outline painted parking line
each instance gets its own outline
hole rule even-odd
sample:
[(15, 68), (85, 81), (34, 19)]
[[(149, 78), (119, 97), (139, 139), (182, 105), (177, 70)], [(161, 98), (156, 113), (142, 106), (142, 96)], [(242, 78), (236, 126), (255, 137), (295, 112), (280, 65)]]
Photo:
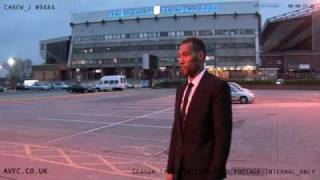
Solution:
[(61, 149), (57, 149), (57, 150), (62, 157), (66, 160), (69, 165), (74, 166), (75, 166), (75, 164), (69, 156)]
[[(37, 117), (36, 119), (48, 121), (58, 121), (67, 122), (74, 123), (72, 122), (79, 123), (97, 124), (115, 124), (114, 122), (110, 122), (92, 121), (79, 120), (71, 119), (63, 119), (53, 118), (41, 117)], [(161, 126), (155, 125), (137, 124), (128, 124), (124, 123), (118, 124), (117, 122), (117, 125), (122, 126), (142, 127), (147, 128), (156, 128), (167, 129), (171, 129), (171, 126)]]
[(102, 114), (86, 113), (66, 113), (64, 114), (70, 115), (85, 116), (89, 116), (104, 117), (118, 117), (129, 118), (133, 116), (125, 115), (111, 114), (107, 113), (109, 114)]
[(31, 156), (31, 150), (29, 145), (24, 145), (26, 155), (29, 156)]
[[(136, 151), (145, 156), (153, 156), (151, 157), (157, 156), (164, 153), (164, 152), (168, 151), (168, 147), (167, 146), (157, 145), (146, 145), (134, 146), (130, 146), (126, 145), (128, 146), (120, 146), (123, 148), (131, 149), (132, 152), (132, 150)], [(149, 148), (153, 149), (157, 149), (159, 151), (153, 152), (152, 153), (147, 151), (147, 149), (151, 149)]]
[[(138, 137), (130, 136), (119, 135), (111, 134), (103, 134), (103, 136), (108, 136), (116, 138), (121, 138), (126, 139), (137, 140), (142, 141), (146, 142), (144, 141), (159, 142), (167, 143), (170, 141), (166, 139), (166, 140), (157, 139), (151, 138), (153, 139), (149, 138)], [(98, 135), (95, 133), (90, 133), (93, 135)]]
[(134, 117), (126, 120), (115, 123), (110, 124), (105, 126), (100, 127), (89, 130), (82, 132), (85, 134), (97, 131), (103, 129), (117, 125), (132, 121), (134, 120), (143, 118), (148, 117), (161, 112), (167, 111), (173, 109), (171, 108), (167, 108), (162, 110), (161, 110), (151, 113), (146, 114), (139, 116)]
[(95, 124), (109, 124), (113, 122), (105, 122), (97, 121), (93, 121), (89, 120), (91, 121), (82, 120), (68, 119), (55, 118), (41, 117), (39, 117), (35, 118), (39, 120), (50, 121), (55, 121), (70, 122), (78, 122), (82, 123)]
[(280, 103), (272, 103), (254, 104), (247, 104), (235, 106), (232, 107), (235, 109), (251, 109), (268, 108), (296, 108), (313, 107), (319, 107), (320, 105), (320, 103), (318, 102), (282, 102)]
[(120, 124), (120, 126), (127, 126), (136, 127), (151, 128), (155, 128), (166, 129), (170, 129), (173, 127), (169, 126), (164, 126), (152, 125), (138, 124), (128, 124), (122, 123), (124, 124)]
[(173, 109), (171, 108), (165, 108), (167, 109), (160, 110), (152, 113), (144, 114), (145, 115), (138, 116), (125, 120), (119, 122), (113, 123), (103, 126), (97, 128), (91, 129), (85, 131), (70, 135), (59, 138), (52, 140), (48, 141), (42, 144), (48, 144), (53, 143), (67, 139), (83, 135), (97, 131), (111, 127), (123, 124), (128, 122), (147, 117), (154, 115), (158, 113), (168, 111)]
[(71, 132), (75, 132), (71, 130), (56, 129), (41, 127), (28, 126), (24, 125), (9, 125), (1, 123), (0, 124), (0, 130), (3, 129), (8, 130), (8, 128), (19, 129), (23, 129), (38, 130), (53, 131), (58, 132), (62, 132), (66, 133)]
[(120, 170), (115, 166), (108, 160), (102, 156), (100, 155), (97, 156), (100, 161), (101, 161), (111, 169), (116, 172), (119, 173), (120, 173)]
[[(127, 115), (111, 114), (100, 114), (84, 113), (79, 114), (77, 113), (64, 113), (67, 115), (71, 115), (77, 117), (75, 116), (94, 117), (108, 117), (125, 118), (130, 118), (133, 116), (131, 115)], [(154, 116), (151, 118), (149, 119), (162, 120), (168, 120), (173, 119), (173, 113), (169, 118), (165, 117), (158, 117)], [(158, 114), (165, 113), (168, 114), (165, 112), (160, 112), (162, 113), (160, 113)]]
[[(159, 180), (162, 177), (150, 176), (146, 176), (136, 175), (132, 174), (132, 170), (128, 170), (128, 168), (122, 169), (123, 165), (133, 164), (136, 166), (146, 167), (150, 168), (152, 167), (157, 170), (165, 166), (165, 160), (161, 163), (154, 163), (149, 158), (141, 159), (137, 159), (106, 155), (84, 152), (73, 150), (68, 150), (59, 148), (29, 144), (6, 142), (0, 142), (1, 148), (4, 144), (5, 147), (9, 147), (11, 146), (20, 151), (13, 151), (9, 149), (4, 149), (0, 148), (0, 156), (7, 156), (29, 160), (58, 165), (71, 168), (85, 170), (102, 173), (109, 175), (113, 175), (134, 179)], [(40, 154), (42, 155), (37, 154), (38, 150), (42, 150), (42, 152), (47, 152), (47, 155)], [(85, 159), (79, 162), (79, 158), (82, 159), (86, 157)], [(101, 165), (105, 167), (101, 168)]]
[(141, 113), (152, 112), (156, 110), (150, 110), (141, 108), (131, 109), (127, 109), (127, 107), (123, 108), (113, 109), (108, 108), (106, 109), (93, 109), (89, 110), (92, 112), (101, 113)]

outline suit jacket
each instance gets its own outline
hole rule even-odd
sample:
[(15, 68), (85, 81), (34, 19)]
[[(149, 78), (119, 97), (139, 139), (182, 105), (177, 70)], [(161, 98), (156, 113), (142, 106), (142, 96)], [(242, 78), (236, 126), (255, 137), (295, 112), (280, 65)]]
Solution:
[(178, 87), (176, 92), (175, 109), (173, 128), (172, 129), (167, 168), (167, 172), (173, 174), (179, 174), (179, 172), (183, 172), (184, 174), (183, 178), (178, 178), (185, 180), (212, 180), (226, 178), (226, 163), (230, 149), (232, 129), (232, 113), (230, 89), (228, 83), (210, 74), (206, 71), (200, 81), (195, 91), (189, 106), (188, 112), (186, 116), (186, 121), (182, 120), (180, 107), (184, 90), (187, 86), (187, 82), (180, 87)]

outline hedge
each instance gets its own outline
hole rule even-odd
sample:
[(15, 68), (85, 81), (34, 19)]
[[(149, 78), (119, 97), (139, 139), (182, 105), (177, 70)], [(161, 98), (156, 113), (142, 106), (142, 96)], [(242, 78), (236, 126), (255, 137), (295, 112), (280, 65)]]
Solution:
[[(158, 80), (154, 83), (153, 88), (175, 88), (181, 85), (185, 82), (185, 79), (174, 80), (166, 79), (164, 80)], [(276, 80), (250, 80), (234, 79), (230, 79), (227, 81), (231, 82), (235, 82), (241, 85), (275, 85)], [(320, 80), (284, 80), (284, 85), (305, 85), (316, 86), (320, 86)]]

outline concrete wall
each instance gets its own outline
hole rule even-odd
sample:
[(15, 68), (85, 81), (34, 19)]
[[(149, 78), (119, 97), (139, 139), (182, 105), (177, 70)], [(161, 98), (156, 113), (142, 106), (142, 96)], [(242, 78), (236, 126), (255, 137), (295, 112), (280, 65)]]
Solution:
[(313, 15), (312, 16), (312, 39), (313, 37), (312, 42), (312, 49), (315, 50), (319, 50), (320, 52), (320, 10), (316, 12), (315, 11)]

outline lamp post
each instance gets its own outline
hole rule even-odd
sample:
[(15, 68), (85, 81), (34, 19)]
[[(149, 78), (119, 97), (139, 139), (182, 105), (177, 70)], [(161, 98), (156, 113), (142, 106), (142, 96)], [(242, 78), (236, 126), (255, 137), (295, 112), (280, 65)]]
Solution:
[(11, 57), (7, 60), (7, 62), (11, 68), (12, 67), (15, 65), (15, 59)]
[(9, 72), (10, 70), (10, 77), (9, 75), (10, 81), (10, 87), (13, 88), (13, 78), (14, 80), (13, 72), (13, 68), (16, 63), (16, 60), (12, 57), (8, 58), (8, 59), (6, 63), (10, 66)]
[(76, 82), (79, 83), (81, 82), (81, 73), (80, 70), (81, 72), (80, 68), (76, 68)]
[(118, 73), (118, 66), (117, 62), (118, 62), (117, 58), (114, 58), (113, 61), (115, 64), (115, 71), (117, 75)]

